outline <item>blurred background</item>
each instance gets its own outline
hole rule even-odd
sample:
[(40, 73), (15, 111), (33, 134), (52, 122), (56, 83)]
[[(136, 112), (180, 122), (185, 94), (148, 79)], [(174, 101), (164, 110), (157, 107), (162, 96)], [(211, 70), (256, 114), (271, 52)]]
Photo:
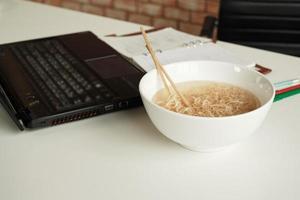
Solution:
[(165, 26), (169, 26), (188, 33), (199, 35), (201, 31), (205, 16), (209, 15), (212, 16), (218, 16), (219, 0), (30, 0), (33, 1), (80, 11), (98, 15), (105, 16), (122, 20), (134, 22), (157, 27)]

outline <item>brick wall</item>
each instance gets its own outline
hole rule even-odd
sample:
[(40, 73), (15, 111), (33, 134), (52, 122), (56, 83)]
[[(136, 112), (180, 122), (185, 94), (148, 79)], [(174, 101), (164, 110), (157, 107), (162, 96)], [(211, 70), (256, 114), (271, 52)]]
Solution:
[(186, 32), (198, 35), (200, 33), (204, 18), (207, 15), (217, 16), (218, 10), (219, 0), (31, 0), (33, 1), (45, 3), (66, 8), (114, 18), (158, 27), (165, 26), (170, 26), (183, 31)]

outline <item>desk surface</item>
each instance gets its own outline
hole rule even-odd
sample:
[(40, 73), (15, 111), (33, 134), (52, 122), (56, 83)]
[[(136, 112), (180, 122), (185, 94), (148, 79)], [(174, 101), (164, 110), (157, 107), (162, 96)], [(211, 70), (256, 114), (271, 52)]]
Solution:
[[(19, 133), (5, 111), (0, 106), (0, 199), (7, 200), (19, 200), (98, 199), (117, 200), (124, 199), (133, 200), (174, 199), (251, 200), (278, 200), (287, 199), (291, 200), (300, 198), (300, 111), (299, 107), (300, 95), (296, 95), (273, 104), (270, 112), (262, 126), (256, 133), (236, 147), (218, 153), (204, 154), (188, 151), (167, 139), (159, 133), (151, 123), (143, 108), (139, 108), (105, 115), (55, 127)], [(111, 32), (124, 33), (138, 30), (139, 26), (135, 24), (27, 2), (12, 0), (1, 0), (0, 5), (0, 43), (4, 43), (40, 37), (86, 30), (91, 30), (100, 37)], [(246, 56), (263, 65), (271, 67), (273, 71), (268, 77), (274, 82), (291, 78), (300, 77), (300, 59), (293, 57), (226, 43), (219, 43), (242, 56)]]

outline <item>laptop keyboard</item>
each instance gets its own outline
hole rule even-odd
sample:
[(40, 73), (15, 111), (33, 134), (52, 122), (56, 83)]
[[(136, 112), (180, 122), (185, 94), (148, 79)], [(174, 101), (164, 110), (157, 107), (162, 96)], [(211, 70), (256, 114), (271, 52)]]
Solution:
[(18, 58), (32, 78), (34, 82), (39, 88), (50, 102), (50, 103), (57, 111), (68, 109), (90, 103), (94, 101), (101, 101), (111, 99), (114, 97), (113, 93), (105, 85), (102, 81), (81, 62), (75, 57), (56, 39), (48, 39), (44, 40), (40, 40), (32, 42), (27, 42), (15, 45), (11, 47), (14, 53)]

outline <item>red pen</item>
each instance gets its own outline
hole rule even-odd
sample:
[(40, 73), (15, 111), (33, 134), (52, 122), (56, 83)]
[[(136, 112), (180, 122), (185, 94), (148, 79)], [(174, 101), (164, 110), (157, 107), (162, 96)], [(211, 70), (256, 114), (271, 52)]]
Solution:
[(275, 94), (280, 94), (293, 90), (300, 88), (300, 84), (296, 84), (298, 85), (295, 85), (288, 87), (278, 90), (276, 90)]

